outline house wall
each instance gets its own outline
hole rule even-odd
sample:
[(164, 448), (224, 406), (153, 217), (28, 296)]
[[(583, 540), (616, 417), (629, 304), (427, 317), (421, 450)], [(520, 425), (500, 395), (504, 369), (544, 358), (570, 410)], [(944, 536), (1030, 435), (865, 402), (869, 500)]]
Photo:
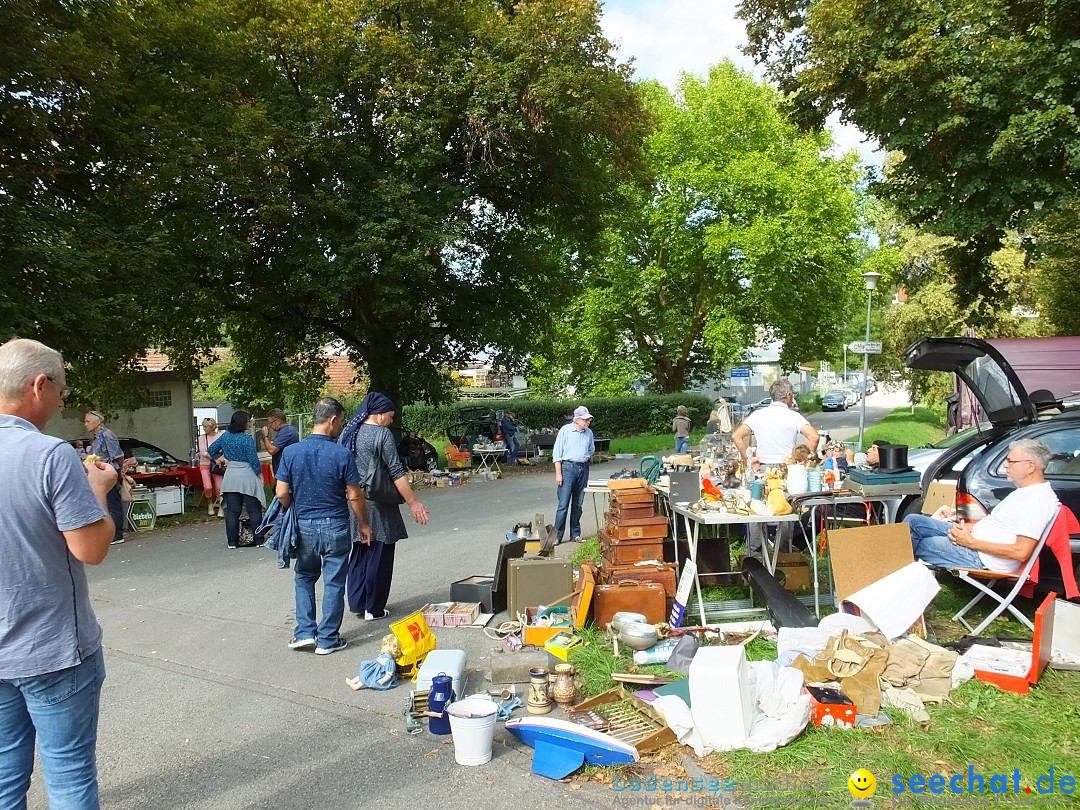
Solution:
[[(143, 384), (152, 396), (159, 396), (161, 404), (147, 406), (134, 411), (122, 411), (106, 424), (118, 437), (138, 439), (160, 447), (181, 460), (189, 460), (193, 441), (192, 397), (190, 384), (172, 372), (146, 372), (143, 376)], [(82, 424), (84, 410), (65, 409), (46, 424), (44, 432), (66, 440), (90, 438)]]

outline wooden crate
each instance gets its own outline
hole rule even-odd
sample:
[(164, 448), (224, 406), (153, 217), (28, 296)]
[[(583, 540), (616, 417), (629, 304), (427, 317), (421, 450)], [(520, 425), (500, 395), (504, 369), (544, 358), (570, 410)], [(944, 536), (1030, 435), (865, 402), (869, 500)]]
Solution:
[(659, 750), (677, 741), (676, 735), (666, 724), (660, 715), (646, 702), (638, 698), (622, 687), (617, 687), (577, 704), (566, 713), (569, 720), (603, 732), (634, 746), (642, 754)]

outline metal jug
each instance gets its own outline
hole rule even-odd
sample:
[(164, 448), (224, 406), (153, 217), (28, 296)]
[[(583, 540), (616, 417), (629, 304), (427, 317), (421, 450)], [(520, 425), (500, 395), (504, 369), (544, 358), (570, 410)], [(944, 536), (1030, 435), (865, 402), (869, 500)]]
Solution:
[(453, 702), (456, 698), (453, 688), (452, 677), (443, 673), (432, 677), (432, 682), (428, 697), (429, 731), (434, 734), (441, 735), (451, 734), (451, 730), (449, 718), (445, 711), (446, 706)]

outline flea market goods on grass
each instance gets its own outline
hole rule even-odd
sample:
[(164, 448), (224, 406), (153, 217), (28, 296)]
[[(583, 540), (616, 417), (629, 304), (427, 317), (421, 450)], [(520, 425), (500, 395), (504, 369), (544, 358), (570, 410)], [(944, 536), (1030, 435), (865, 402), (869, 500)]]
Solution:
[[(753, 782), (790, 774), (839, 801), (849, 793), (848, 778), (858, 767), (875, 774), (881, 794), (910, 784), (909, 778), (975, 773), (1015, 775), (1020, 791), (1034, 786), (1042, 774), (1080, 774), (1080, 753), (1075, 732), (1080, 720), (1080, 675), (1031, 663), (1033, 634), (1011, 618), (991, 625), (992, 635), (1029, 640), (1027, 652), (977, 644), (956, 646), (965, 630), (950, 617), (970, 598), (966, 585), (949, 579), (940, 584), (913, 557), (906, 525), (874, 525), (843, 529), (825, 520), (819, 558), (801, 557), (802, 574), (785, 580), (778, 548), (767, 539), (762, 561), (746, 558), (741, 573), (718, 577), (745, 546), (742, 525), (775, 516), (756, 507), (741, 470), (732, 483), (721, 445), (701, 479), (702, 456), (666, 458), (667, 472), (652, 485), (632, 472), (587, 487), (604, 516), (601, 530), (565, 558), (554, 556), (554, 534), (541, 516), (509, 528), (490, 575), (453, 584), (450, 602), (427, 606), (416, 616), (435, 626), (437, 667), (446, 667), (456, 631), (438, 629), (488, 619), (509, 605), (508, 621), (493, 620), (485, 631), (498, 646), (482, 694), (507, 732), (534, 749), (532, 771), (555, 780), (573, 774), (623, 790), (654, 777), (732, 779), (743, 797), (755, 796)], [(1034, 658), (1042, 644), (1050, 645), (1050, 615), (1063, 627), (1074, 621), (1073, 605), (1041, 595), (1015, 603), (1028, 616), (1037, 615)], [(796, 508), (850, 496), (843, 483), (801, 501), (776, 478), (770, 485)], [(423, 673), (411, 702), (416, 718), (453, 716), (452, 701), (432, 712)], [(893, 606), (868, 598), (865, 592), (894, 583), (917, 582), (910, 593), (893, 589)], [(689, 473), (696, 484), (694, 502), (668, 500)], [(865, 609), (837, 614), (832, 599), (838, 594)], [(695, 589), (695, 570), (729, 584)], [(726, 625), (711, 614), (732, 608), (746, 621)], [(900, 490), (862, 496), (879, 501), (910, 494)], [(721, 527), (715, 538), (697, 537), (702, 524)], [(821, 625), (808, 609), (816, 597), (823, 606)], [(705, 546), (722, 547), (724, 553), (699, 556)], [(807, 588), (812, 567), (818, 569), (817, 587)], [(768, 571), (770, 586), (751, 574)]]

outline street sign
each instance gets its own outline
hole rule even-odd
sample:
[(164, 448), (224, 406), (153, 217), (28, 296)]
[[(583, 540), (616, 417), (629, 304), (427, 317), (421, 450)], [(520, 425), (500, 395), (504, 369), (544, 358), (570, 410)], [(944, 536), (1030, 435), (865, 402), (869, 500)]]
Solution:
[(882, 343), (878, 341), (854, 341), (848, 344), (848, 350), (854, 353), (859, 354), (863, 353), (870, 354), (880, 354), (882, 351)]
[(729, 375), (732, 378), (743, 378), (750, 379), (750, 367), (737, 367), (731, 369)]

